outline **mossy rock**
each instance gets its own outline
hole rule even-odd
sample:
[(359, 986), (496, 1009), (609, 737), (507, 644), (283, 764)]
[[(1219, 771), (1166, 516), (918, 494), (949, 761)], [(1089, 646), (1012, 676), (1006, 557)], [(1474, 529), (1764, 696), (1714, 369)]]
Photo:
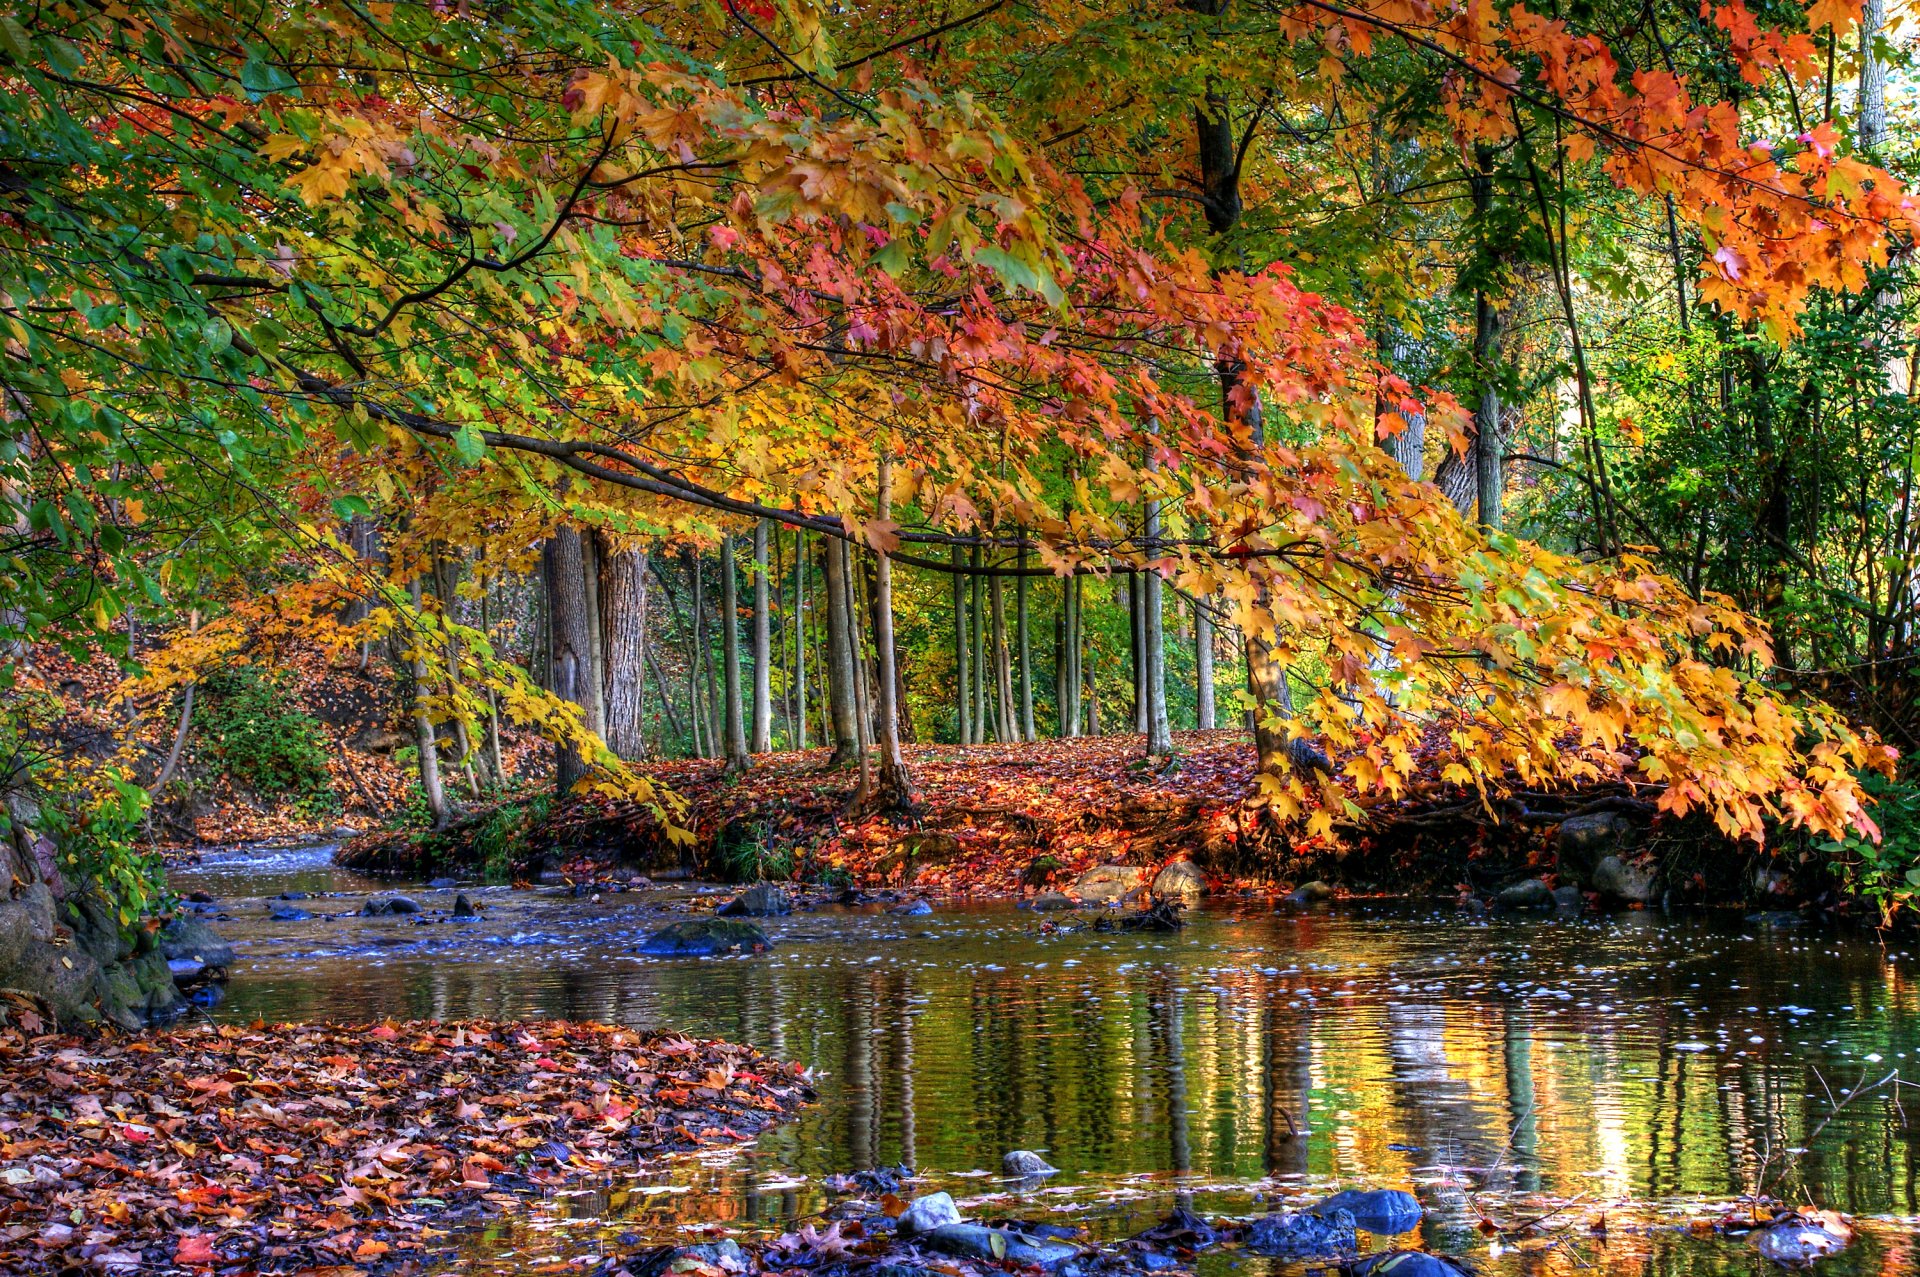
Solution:
[(704, 917), (675, 922), (652, 933), (641, 944), (640, 953), (653, 956), (708, 956), (738, 949), (744, 952), (757, 952), (770, 949), (774, 942), (755, 924), (734, 918)]

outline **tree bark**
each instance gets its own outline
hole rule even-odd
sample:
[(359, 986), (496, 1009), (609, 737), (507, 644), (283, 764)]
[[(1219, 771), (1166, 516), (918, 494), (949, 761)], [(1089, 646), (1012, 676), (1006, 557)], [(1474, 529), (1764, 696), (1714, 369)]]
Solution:
[(1018, 552), (1017, 565), (1023, 572), (1016, 579), (1016, 642), (1019, 671), (1018, 681), (1020, 728), (1022, 739), (1029, 742), (1037, 741), (1034, 718), (1030, 632), (1030, 593), (1028, 577), (1024, 573), (1027, 561), (1027, 552), (1024, 544)]
[(728, 771), (745, 770), (750, 764), (743, 716), (739, 632), (739, 608), (734, 537), (726, 533), (721, 540), (720, 561), (722, 588), (722, 625), (724, 693), (725, 766)]
[(1077, 574), (1063, 578), (1061, 603), (1063, 635), (1062, 654), (1056, 669), (1056, 680), (1060, 717), (1060, 734), (1067, 738), (1079, 738), (1083, 729), (1081, 671), (1081, 622), (1080, 613), (1081, 577)]
[(705, 641), (702, 590), (702, 575), (697, 553), (690, 548), (684, 551), (684, 560), (689, 578), (690, 611), (688, 623), (688, 702), (691, 742), (694, 755), (703, 758), (711, 756), (712, 732), (701, 699), (702, 670), (705, 663)]
[[(582, 540), (579, 531), (562, 524), (545, 542), (542, 555), (549, 623), (549, 686), (554, 694), (581, 707), (586, 726), (597, 733), (603, 729), (599, 690), (594, 680), (593, 633), (598, 621), (590, 607)], [(563, 796), (588, 774), (591, 762), (571, 745), (556, 746), (556, 784)]]
[(850, 615), (841, 545), (837, 540), (823, 538), (822, 547), (827, 596), (827, 664), (829, 697), (834, 743), (831, 765), (842, 766), (855, 762), (861, 753), (855, 690), (855, 667), (848, 623)]
[(753, 668), (750, 753), (765, 753), (771, 750), (771, 659), (768, 562), (768, 521), (760, 518), (755, 524), (752, 543), (753, 571), (753, 609), (751, 633)]
[(804, 530), (796, 528), (794, 532), (794, 571), (793, 594), (795, 738), (794, 747), (802, 752), (808, 748), (807, 635), (805, 621), (807, 556)]
[(1211, 617), (1202, 601), (1195, 601), (1196, 682), (1197, 686), (1196, 707), (1197, 726), (1202, 730), (1213, 730), (1218, 726), (1214, 682), (1214, 631)]
[(995, 730), (997, 739), (1004, 743), (1016, 739), (1009, 646), (1004, 604), (1003, 578), (994, 575), (989, 584), (992, 636), (993, 675), (995, 682)]
[(967, 597), (967, 578), (964, 572), (964, 550), (957, 544), (951, 548), (952, 573), (951, 581), (953, 616), (953, 645), (957, 693), (955, 700), (956, 718), (956, 741), (963, 745), (972, 744), (970, 645)]
[(985, 744), (988, 736), (988, 720), (986, 619), (983, 595), (983, 578), (979, 571), (982, 565), (982, 550), (977, 544), (971, 548), (971, 565), (974, 570), (970, 577), (972, 633), (973, 712), (972, 717), (973, 743)]
[(644, 727), (645, 695), (645, 647), (648, 603), (648, 551), (640, 546), (618, 547), (604, 540), (599, 555), (601, 630), (605, 640), (605, 743), (621, 759), (641, 759), (647, 754)]
[[(413, 700), (419, 775), (432, 827), (439, 830), (450, 822), (452, 814), (441, 779), (435, 726), (426, 703), (429, 669), (421, 650), (422, 640), (416, 635), (411, 669), (413, 680)], [(423, 593), (420, 579), (416, 575), (408, 585), (415, 614), (420, 613), (423, 603)]]
[(1859, 30), (1860, 66), (1858, 81), (1858, 98), (1857, 141), (1861, 150), (1870, 154), (1881, 146), (1886, 137), (1886, 64), (1878, 55), (1876, 41), (1885, 25), (1886, 11), (1885, 0), (1865, 0), (1858, 26)]
[[(884, 810), (908, 810), (912, 807), (911, 781), (901, 749), (899, 685), (894, 637), (891, 566), (888, 554), (877, 550), (874, 581), (875, 642), (877, 651), (881, 726), (879, 778), (877, 801)], [(883, 450), (879, 458), (877, 482), (877, 517), (883, 524), (890, 518), (890, 467), (888, 454)]]

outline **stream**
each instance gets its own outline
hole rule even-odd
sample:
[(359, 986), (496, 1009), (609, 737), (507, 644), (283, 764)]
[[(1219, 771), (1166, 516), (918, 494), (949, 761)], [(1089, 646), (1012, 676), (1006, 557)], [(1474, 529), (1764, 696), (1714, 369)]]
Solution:
[[(791, 1228), (831, 1203), (827, 1175), (904, 1162), (921, 1170), (912, 1192), (949, 1189), (967, 1212), (1083, 1225), (1096, 1237), (1125, 1237), (1180, 1206), (1241, 1215), (1350, 1186), (1411, 1188), (1429, 1209), (1419, 1233), (1398, 1240), (1463, 1257), (1484, 1273), (1743, 1274), (1779, 1271), (1742, 1241), (1689, 1228), (1764, 1178), (1775, 1195), (1860, 1216), (1861, 1238), (1815, 1271), (1836, 1276), (1920, 1272), (1920, 1093), (1889, 1084), (1843, 1103), (1848, 1090), (1896, 1071), (1920, 1079), (1920, 955), (1809, 922), (1735, 913), (1506, 918), (1416, 902), (1353, 903), (1273, 912), (1263, 903), (1201, 909), (1178, 934), (1041, 933), (1042, 918), (1006, 904), (951, 905), (918, 917), (835, 907), (762, 922), (777, 944), (769, 954), (708, 959), (638, 957), (638, 939), (716, 888), (684, 883), (598, 898), (469, 886), (480, 920), (443, 921), (455, 891), (363, 879), (330, 865), (331, 847), (215, 851), (169, 877), (174, 890), (215, 896), (209, 917), (240, 953), (216, 1020), (582, 1017), (748, 1042), (816, 1069), (821, 1102), (750, 1146), (704, 1154), (501, 1216), (461, 1238), (466, 1272), (577, 1271), (598, 1257), (724, 1225), (754, 1232)], [(1030, 1190), (998, 1178), (1002, 1154), (1035, 1149), (1063, 1173)], [(1201, 1277), (1295, 1271), (1228, 1247), (1201, 1254)], [(1482, 1235), (1483, 1216), (1506, 1224), (1550, 1214), (1567, 1227), (1521, 1244)], [(422, 905), (421, 916), (351, 917), (368, 895), (401, 891)], [(314, 915), (274, 922), (273, 908)]]

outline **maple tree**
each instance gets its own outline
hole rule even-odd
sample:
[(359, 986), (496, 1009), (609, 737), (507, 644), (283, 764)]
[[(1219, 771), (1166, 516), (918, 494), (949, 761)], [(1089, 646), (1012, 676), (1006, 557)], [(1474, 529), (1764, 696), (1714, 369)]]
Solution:
[[(1761, 838), (1767, 820), (1871, 837), (1856, 769), (1891, 766), (1891, 753), (1830, 706), (1777, 692), (1767, 631), (1725, 597), (1685, 587), (1626, 546), (1594, 433), (1593, 381), (1580, 355), (1566, 229), (1547, 202), (1583, 164), (1699, 230), (1699, 302), (1785, 343), (1820, 295), (1859, 287), (1914, 225), (1904, 189), (1821, 121), (1776, 144), (1753, 141), (1740, 102), (1673, 68), (1638, 64), (1594, 31), (1517, 6), (1170, 4), (1122, 18), (1068, 3), (1047, 12), (889, 9), (904, 36), (869, 46), (861, 8), (736, 4), (710, 8), (516, 6), (510, 22), (442, 6), (269, 6), (241, 18), (223, 6), (169, 1), (0, 20), (9, 437), (0, 454), (17, 528), (0, 629), (110, 647), (130, 611), (169, 617), (223, 581), (233, 606), (168, 649), (140, 654), (142, 695), (182, 689), (259, 625), (292, 625), (345, 650), (401, 633), (424, 772), (438, 767), (438, 724), (472, 735), (502, 710), (559, 739), (563, 765), (673, 816), (673, 800), (600, 745), (600, 691), (531, 679), (455, 613), (462, 587), (424, 589), (457, 546), (479, 586), (529, 567), (537, 544), (579, 533), (705, 549), (765, 521), (830, 543), (825, 584), (844, 621), (829, 663), (839, 735), (864, 769), (874, 720), (882, 761), (861, 802), (911, 807), (913, 786), (898, 749), (891, 574), (970, 572), (996, 582), (1121, 573), (1167, 583), (1245, 641), (1263, 738), (1255, 789), (1267, 810), (1321, 835), (1370, 796), (1402, 797), (1423, 767), (1477, 790), (1594, 779), (1597, 749), (1656, 789), (1664, 811), (1706, 811), (1729, 833)], [(1288, 108), (1335, 120), (1342, 93), (1384, 96), (1393, 79), (1421, 86), (1420, 144), (1475, 158), (1473, 288), (1488, 319), (1460, 396), (1397, 371), (1360, 294), (1344, 305), (1242, 208), (1286, 180)], [(1477, 523), (1394, 450), (1417, 427), (1461, 451), (1497, 416), (1494, 314), (1518, 267), (1494, 241), (1533, 237), (1571, 322), (1577, 407), (1595, 486), (1592, 554), (1508, 534), (1485, 481)], [(1709, 25), (1747, 80), (1808, 84), (1853, 12), (1824, 0), (1775, 31), (1740, 3), (1708, 9)], [(878, 715), (865, 713), (867, 644), (845, 641), (859, 596), (873, 604)], [(547, 657), (585, 608), (554, 596)], [(378, 553), (340, 539), (336, 520), (379, 523)]]

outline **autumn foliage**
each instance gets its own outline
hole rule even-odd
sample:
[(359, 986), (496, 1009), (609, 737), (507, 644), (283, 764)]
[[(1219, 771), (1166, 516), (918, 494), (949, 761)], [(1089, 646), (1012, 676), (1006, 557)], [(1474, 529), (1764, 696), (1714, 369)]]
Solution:
[[(444, 543), (475, 551), (485, 573), (524, 567), (538, 538), (565, 522), (673, 544), (703, 544), (758, 517), (852, 543), (907, 570), (936, 567), (955, 543), (1004, 568), (1021, 551), (1057, 574), (1151, 571), (1211, 606), (1286, 669), (1324, 671), (1293, 715), (1266, 704), (1267, 727), (1327, 742), (1336, 774), (1261, 771), (1258, 799), (1318, 837), (1371, 797), (1399, 798), (1425, 769), (1478, 790), (1590, 780), (1597, 750), (1645, 784), (1667, 812), (1707, 811), (1727, 833), (1759, 839), (1772, 819), (1835, 835), (1874, 832), (1854, 772), (1891, 766), (1891, 753), (1824, 705), (1792, 702), (1770, 687), (1768, 634), (1724, 597), (1694, 596), (1637, 554), (1562, 551), (1477, 526), (1380, 448), (1420, 416), (1461, 443), (1467, 415), (1443, 390), (1410, 384), (1383, 361), (1363, 316), (1156, 204), (1150, 169), (1185, 162), (1181, 142), (1117, 177), (1080, 162), (1090, 145), (1125, 155), (1145, 110), (1187, 123), (1215, 73), (1109, 88), (1116, 114), (1055, 138), (1056, 98), (1018, 99), (1016, 64), (1056, 32), (1098, 25), (1097, 6), (1058, 5), (1043, 30), (989, 25), (955, 36), (956, 59), (839, 55), (859, 26), (807, 2), (775, 5), (761, 26), (728, 9), (598, 5), (591, 27), (568, 5), (527, 4), (507, 26), (457, 6), (285, 6), (244, 27), (222, 5), (171, 0), (76, 16), (56, 33), (7, 22), (0, 107), (43, 151), (6, 169), (10, 376), (38, 442), (6, 463), (45, 545), (78, 546), (5, 587), (13, 614), (50, 617), (84, 577), (101, 602), (78, 622), (104, 633), (130, 598), (178, 602), (223, 573), (249, 581), (224, 618), (145, 664), (149, 695), (185, 685), (264, 614), (321, 632), (358, 597), (375, 613), (336, 634), (342, 649), (404, 629), (408, 660), (463, 672), (423, 713), (472, 723), (486, 694), (601, 764), (600, 782), (674, 810), (586, 734), (581, 717), (405, 588)], [(1616, 184), (1670, 204), (1704, 239), (1700, 297), (1786, 341), (1814, 291), (1851, 289), (1914, 229), (1911, 203), (1895, 179), (1843, 149), (1829, 122), (1777, 141), (1750, 137), (1739, 106), (1670, 71), (1625, 65), (1596, 34), (1524, 7), (1359, 1), (1247, 7), (1246, 22), (1278, 33), (1268, 93), (1285, 105), (1323, 102), (1373, 57), (1437, 56), (1444, 147), (1521, 143), (1549, 171), (1594, 162)], [(1707, 9), (1745, 74), (1807, 78), (1820, 67), (1810, 31), (1768, 31), (1739, 3)], [(372, 513), (394, 532), (377, 564), (342, 547), (328, 522)], [(215, 560), (171, 554), (206, 516), (253, 528)], [(1167, 6), (1184, 39), (1242, 14)], [(1846, 26), (1852, 12), (1823, 0), (1804, 15), (1809, 29)], [(192, 477), (209, 466), (245, 479), (209, 498)], [(147, 227), (137, 249), (106, 251), (127, 225)]]

